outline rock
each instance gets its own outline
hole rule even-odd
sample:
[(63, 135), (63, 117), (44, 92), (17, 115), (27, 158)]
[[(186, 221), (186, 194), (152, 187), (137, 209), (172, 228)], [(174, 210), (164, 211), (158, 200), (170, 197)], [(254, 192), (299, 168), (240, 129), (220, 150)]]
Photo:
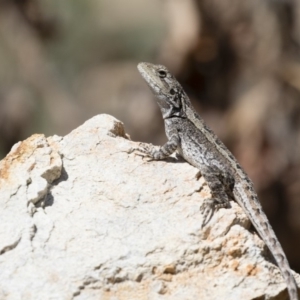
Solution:
[[(98, 115), (64, 137), (35, 135), (17, 144), (0, 164), (0, 299), (146, 299), (198, 300), (215, 299), (285, 299), (287, 294), (285, 284), (278, 269), (274, 264), (267, 249), (256, 233), (249, 229), (251, 224), (240, 207), (232, 201), (232, 208), (218, 210), (209, 223), (201, 230), (203, 198), (209, 197), (209, 191), (202, 177), (199, 178), (198, 170), (175, 156), (163, 161), (149, 161), (131, 149), (138, 146), (126, 134), (122, 123), (109, 115)], [(299, 284), (300, 278), (296, 275)]]

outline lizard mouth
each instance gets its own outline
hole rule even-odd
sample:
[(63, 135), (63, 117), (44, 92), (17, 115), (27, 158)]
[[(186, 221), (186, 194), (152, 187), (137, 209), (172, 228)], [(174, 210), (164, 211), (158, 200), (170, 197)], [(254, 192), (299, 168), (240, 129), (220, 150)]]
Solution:
[(150, 63), (142, 62), (140, 63), (139, 63), (137, 67), (139, 72), (157, 96), (164, 94), (167, 94), (169, 88), (167, 83), (157, 75), (158, 68), (159, 66)]

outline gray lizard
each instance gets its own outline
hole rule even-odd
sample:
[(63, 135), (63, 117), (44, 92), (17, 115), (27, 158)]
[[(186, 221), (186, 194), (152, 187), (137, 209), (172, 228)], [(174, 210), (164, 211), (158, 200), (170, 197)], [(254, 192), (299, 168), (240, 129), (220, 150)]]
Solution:
[(206, 204), (207, 208), (204, 213), (204, 225), (209, 221), (208, 216), (212, 216), (215, 209), (221, 207), (229, 207), (229, 200), (231, 195), (243, 209), (251, 221), (255, 228), (270, 250), (275, 259), (286, 282), (289, 295), (291, 300), (299, 300), (296, 283), (285, 254), (262, 208), (252, 183), (233, 155), (206, 124), (193, 108), (187, 95), (174, 76), (170, 73), (166, 67), (143, 62), (138, 64), (138, 70), (149, 86), (157, 98), (157, 102), (160, 108), (164, 120), (166, 133), (168, 140), (166, 144), (159, 148), (159, 150), (152, 146), (143, 147), (139, 150), (155, 160), (160, 160), (167, 157), (177, 150), (182, 157), (192, 165), (199, 169), (211, 191), (212, 197), (206, 200)]

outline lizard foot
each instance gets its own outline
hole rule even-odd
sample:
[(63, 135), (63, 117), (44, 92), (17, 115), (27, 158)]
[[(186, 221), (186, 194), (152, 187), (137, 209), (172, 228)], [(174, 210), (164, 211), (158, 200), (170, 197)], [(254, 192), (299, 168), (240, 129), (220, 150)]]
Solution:
[(203, 213), (203, 217), (202, 228), (205, 226), (206, 226), (213, 216), (215, 211), (220, 208), (226, 208), (230, 207), (229, 202), (220, 200), (221, 199), (215, 198), (207, 198), (205, 199), (204, 200), (204, 204), (205, 208)]
[(155, 152), (155, 147), (151, 144), (143, 144), (138, 147), (130, 149), (130, 153), (135, 152), (137, 152), (137, 155), (148, 158), (148, 161), (152, 161), (153, 159), (153, 152)]

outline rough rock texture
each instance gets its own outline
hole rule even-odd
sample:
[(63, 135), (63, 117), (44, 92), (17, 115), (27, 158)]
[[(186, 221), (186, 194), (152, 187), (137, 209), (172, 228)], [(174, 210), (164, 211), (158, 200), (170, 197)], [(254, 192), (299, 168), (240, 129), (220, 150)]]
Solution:
[[(163, 161), (151, 162), (131, 150), (138, 145), (128, 139), (122, 123), (108, 115), (99, 115), (88, 121), (65, 137), (35, 135), (15, 145), (12, 150), (0, 164), (0, 299), (176, 299), (180, 300), (207, 299), (286, 299), (287, 295), (284, 282), (263, 243), (255, 232), (251, 231), (249, 221), (239, 206), (233, 201), (231, 209), (220, 209), (205, 228), (201, 230), (203, 199), (209, 196), (209, 190), (195, 168), (176, 157)], [(296, 282), (300, 283), (299, 275)]]

